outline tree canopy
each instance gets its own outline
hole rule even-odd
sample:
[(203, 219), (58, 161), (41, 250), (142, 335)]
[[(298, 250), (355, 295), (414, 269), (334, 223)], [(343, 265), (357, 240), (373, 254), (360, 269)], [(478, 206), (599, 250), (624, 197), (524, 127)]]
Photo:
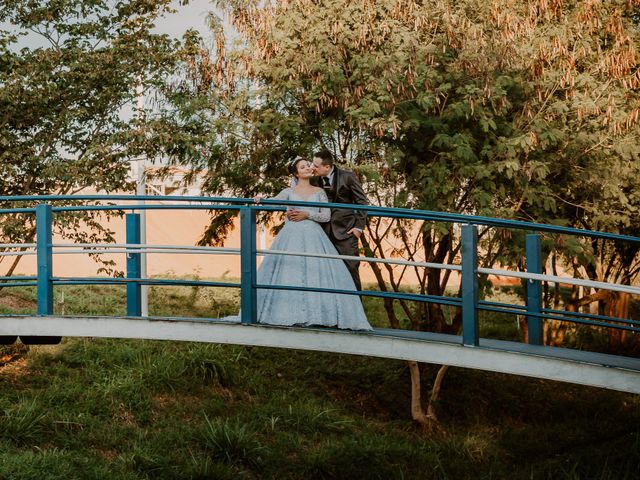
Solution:
[[(262, 2), (231, 0), (218, 2), (239, 34), (239, 40), (230, 47), (219, 22), (212, 21), (216, 37), (212, 48), (193, 41), (187, 53), (188, 81), (182, 83), (182, 122), (198, 131), (202, 149), (188, 161), (200, 168), (208, 168), (207, 191), (250, 196), (258, 190), (268, 193), (281, 189), (285, 160), (323, 145), (365, 177), (374, 201), (381, 204), (523, 219), (633, 234), (638, 224), (640, 77), (638, 54), (640, 1), (636, 0), (588, 1), (542, 0), (483, 1), (341, 0), (289, 0)], [(567, 256), (568, 263), (579, 258), (582, 274), (597, 278), (595, 265), (622, 254), (611, 246), (549, 238), (544, 247)], [(423, 258), (450, 260), (456, 255), (454, 232), (431, 225), (418, 245)], [(496, 236), (485, 235), (486, 262), (519, 263), (518, 236), (512, 237), (512, 248), (493, 250), (490, 244)], [(218, 217), (203, 240), (216, 241), (228, 222)], [(438, 293), (443, 287), (442, 276), (424, 280)], [(634, 266), (621, 276), (635, 274)], [(623, 254), (635, 259), (635, 251)]]
[[(558, 193), (558, 179), (564, 184), (606, 180), (600, 175), (589, 177), (607, 161), (627, 164), (637, 154), (640, 74), (636, 49), (638, 1), (584, 2), (540, 1), (483, 2), (479, 0), (422, 2), (389, 0), (345, 2), (334, 0), (315, 2), (302, 0), (265, 2), (223, 2), (244, 43), (241, 48), (215, 60), (217, 87), (252, 80), (249, 90), (261, 116), (252, 124), (263, 129), (296, 125), (316, 142), (330, 146), (344, 160), (364, 164), (378, 158), (403, 176), (414, 196), (413, 205), (420, 208), (487, 213), (531, 219), (557, 218), (559, 202), (579, 203), (585, 210), (599, 210), (598, 202), (585, 197), (576, 202), (575, 192)], [(610, 184), (605, 195), (610, 199), (619, 186)], [(579, 180), (570, 175), (575, 171), (581, 172)], [(566, 221), (579, 222), (575, 215)]]
[[(176, 63), (177, 42), (152, 32), (155, 19), (169, 9), (169, 0), (131, 0), (116, 2), (109, 1), (55, 0), (36, 2), (28, 0), (5, 0), (0, 6), (0, 21), (5, 29), (0, 32), (0, 195), (72, 194), (87, 187), (106, 192), (130, 190), (132, 186), (129, 178), (130, 162), (142, 154), (145, 119), (135, 108), (136, 96), (151, 92), (165, 83)], [(72, 238), (110, 238), (110, 234), (88, 215), (59, 215), (57, 225), (60, 232)], [(35, 234), (32, 216), (16, 215), (3, 217), (0, 238), (9, 243), (30, 241)], [(88, 221), (92, 229), (81, 234), (80, 225)]]

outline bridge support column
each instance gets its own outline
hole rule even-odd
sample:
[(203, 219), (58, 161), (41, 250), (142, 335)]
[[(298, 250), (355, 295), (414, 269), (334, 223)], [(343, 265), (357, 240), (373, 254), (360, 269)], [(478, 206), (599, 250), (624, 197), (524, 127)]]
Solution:
[[(53, 302), (53, 289), (52, 272), (53, 268), (52, 255), (52, 229), (53, 217), (51, 205), (45, 204), (38, 204), (36, 207), (36, 237), (37, 259), (37, 312), (38, 316), (49, 316), (54, 314)], [(39, 344), (59, 344), (62, 338), (58, 336), (22, 336), (21, 334), (20, 339), (23, 343), (28, 345)]]
[[(140, 282), (128, 282), (126, 286), (127, 308), (127, 316), (134, 317), (138, 317), (142, 316), (142, 302), (141, 287)], [(126, 244), (140, 244), (141, 234), (141, 215), (132, 213), (126, 215)], [(139, 279), (141, 275), (141, 253), (127, 253), (127, 257), (126, 266), (128, 279)]]
[(243, 207), (240, 211), (241, 235), (241, 322), (244, 324), (253, 324), (257, 322), (256, 308), (257, 304), (256, 285), (257, 270), (256, 265), (256, 211), (250, 207)]
[(467, 346), (479, 346), (478, 300), (477, 261), (477, 227), (474, 225), (462, 225), (462, 252), (461, 256), (462, 270), (461, 275), (462, 297), (462, 312), (463, 344)]
[[(535, 314), (535, 316), (527, 316), (528, 344), (543, 345), (543, 326), (542, 319), (538, 316), (541, 312), (542, 302), (542, 295), (541, 282), (537, 280), (527, 279), (527, 313)], [(528, 234), (526, 237), (526, 267), (528, 273), (542, 273), (541, 243), (539, 234)]]

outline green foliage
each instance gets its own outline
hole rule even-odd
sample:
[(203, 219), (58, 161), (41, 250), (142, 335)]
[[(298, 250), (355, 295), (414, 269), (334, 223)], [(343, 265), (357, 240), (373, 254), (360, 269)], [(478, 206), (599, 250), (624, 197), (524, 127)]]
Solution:
[(226, 463), (233, 464), (239, 463), (254, 467), (258, 467), (262, 462), (260, 454), (264, 449), (255, 438), (255, 433), (248, 428), (247, 425), (241, 423), (236, 419), (234, 422), (227, 419), (223, 421), (219, 420), (211, 421), (205, 414), (204, 419), (205, 421), (202, 436), (206, 448), (214, 459), (221, 460)]
[[(623, 166), (627, 154), (637, 155), (637, 131), (631, 128), (637, 120), (638, 99), (633, 40), (638, 35), (632, 24), (633, 7), (620, 1), (594, 5), (514, 2), (507, 10), (476, 0), (457, 2), (404, 2), (362, 0), (348, 3), (332, 0), (315, 4), (303, 1), (269, 2), (257, 9), (244, 2), (220, 1), (245, 42), (242, 48), (214, 59), (218, 82), (213, 81), (215, 102), (242, 101), (244, 129), (257, 132), (264, 123), (271, 146), (263, 153), (263, 170), (275, 176), (281, 172), (264, 162), (287, 145), (303, 152), (310, 142), (330, 147), (341, 159), (356, 164), (388, 165), (398, 172), (414, 196), (408, 206), (512, 217), (537, 218), (555, 217), (557, 197), (567, 198), (566, 185), (554, 183), (566, 164), (576, 165), (593, 154), (601, 167), (604, 158)], [(222, 177), (211, 187), (250, 187), (259, 177), (243, 178), (243, 185), (234, 184), (234, 176)], [(255, 138), (248, 136), (234, 146), (251, 156)], [(301, 136), (282, 136), (296, 124)], [(242, 169), (235, 156), (226, 171)], [(233, 95), (222, 87), (234, 81)], [(616, 40), (602, 43), (607, 35)], [(604, 33), (595, 26), (607, 25)]]
[[(146, 122), (141, 111), (127, 117), (126, 110), (133, 110), (137, 94), (135, 86), (140, 85), (140, 94), (151, 93), (162, 85), (175, 64), (176, 42), (152, 32), (155, 19), (169, 8), (169, 0), (111, 2), (106, 0), (87, 2), (78, 0), (35, 2), (24, 0), (8, 0), (0, 5), (0, 19), (10, 30), (0, 30), (0, 172), (0, 196), (13, 195), (73, 194), (84, 188), (107, 192), (132, 190), (133, 185), (128, 176), (130, 162), (144, 152), (144, 129)], [(84, 243), (113, 241), (113, 233), (100, 225), (106, 214), (85, 213), (55, 214), (55, 230), (65, 238)], [(31, 243), (35, 235), (33, 214), (2, 215), (0, 222), (0, 240), (4, 243)], [(107, 271), (112, 271), (112, 264), (106, 262)], [(15, 264), (6, 268), (11, 272)]]
[(42, 406), (36, 403), (35, 399), (28, 400), (23, 398), (17, 404), (5, 407), (0, 416), (0, 438), (4, 440), (27, 446), (39, 443), (47, 429), (46, 413), (43, 411)]

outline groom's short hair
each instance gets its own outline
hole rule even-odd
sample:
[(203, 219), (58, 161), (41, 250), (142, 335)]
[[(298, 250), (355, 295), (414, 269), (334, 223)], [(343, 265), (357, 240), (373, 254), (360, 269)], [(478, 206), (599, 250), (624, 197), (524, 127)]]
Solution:
[(329, 166), (333, 165), (334, 161), (332, 153), (328, 150), (325, 149), (314, 153), (314, 157), (320, 158), (322, 162), (322, 165)]

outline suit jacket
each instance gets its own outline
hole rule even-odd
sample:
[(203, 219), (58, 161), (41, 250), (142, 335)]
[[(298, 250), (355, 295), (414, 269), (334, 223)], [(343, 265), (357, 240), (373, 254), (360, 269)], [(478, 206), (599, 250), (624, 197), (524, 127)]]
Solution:
[[(356, 175), (350, 171), (340, 169), (334, 166), (334, 172), (333, 183), (330, 188), (324, 188), (330, 202), (350, 204), (369, 205), (369, 202)], [(351, 228), (359, 228), (361, 231), (365, 229), (367, 215), (365, 211), (359, 210), (337, 209), (331, 208), (331, 220), (323, 226), (328, 235), (338, 240), (345, 240), (351, 236), (347, 233)], [(314, 177), (311, 182), (315, 186), (323, 187), (320, 177)]]

